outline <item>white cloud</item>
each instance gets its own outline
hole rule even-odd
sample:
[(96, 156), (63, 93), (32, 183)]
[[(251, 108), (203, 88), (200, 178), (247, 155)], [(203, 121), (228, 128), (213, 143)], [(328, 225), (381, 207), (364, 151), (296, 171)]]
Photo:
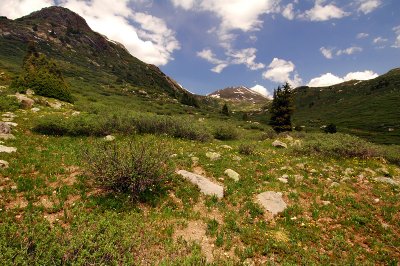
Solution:
[(218, 59), (214, 53), (209, 49), (205, 49), (197, 53), (197, 56), (204, 59), (213, 64), (217, 66), (211, 69), (212, 71), (217, 73), (221, 73), (223, 69), (224, 69), (230, 65), (239, 65), (243, 64), (248, 68), (252, 70), (258, 70), (266, 67), (264, 64), (255, 62), (257, 49), (253, 48), (245, 48), (247, 49), (235, 50), (230, 50), (225, 53), (227, 58), (224, 60)]
[(253, 86), (255, 87), (250, 88), (250, 90), (257, 92), (262, 95), (266, 97), (267, 98), (271, 99), (272, 97), (271, 93), (263, 86), (261, 85), (256, 84), (258, 85)]
[[(93, 30), (105, 35), (110, 39), (122, 43), (132, 55), (148, 63), (159, 65), (165, 65), (172, 59), (172, 53), (176, 50), (180, 48), (180, 43), (176, 40), (174, 31), (170, 30), (162, 19), (144, 13), (136, 12), (129, 6), (130, 0), (111, 1), (105, 0), (90, 0), (86, 1), (74, 0), (60, 0), (59, 4), (77, 13), (82, 16)], [(55, 5), (55, 1), (51, 0), (8, 0), (0, 2), (0, 13), (11, 18), (16, 18), (30, 13), (47, 6)]]
[(360, 47), (349, 47), (349, 48), (341, 50), (338, 50), (335, 54), (339, 56), (344, 54), (347, 55), (351, 55), (355, 53), (361, 52), (364, 50)]
[(288, 4), (283, 10), (282, 13), (283, 17), (288, 18), (286, 19), (293, 20), (295, 18), (294, 7), (293, 3)]
[(328, 59), (332, 59), (333, 57), (333, 48), (328, 48), (322, 47), (321, 46), (320, 51), (323, 55), (324, 57)]
[(373, 42), (375, 44), (380, 44), (388, 41), (388, 39), (382, 37), (378, 37), (374, 39)]
[(357, 36), (357, 39), (361, 39), (369, 37), (369, 34), (367, 33), (361, 33), (357, 34), (356, 38)]
[(314, 7), (311, 9), (306, 11), (298, 17), (312, 21), (325, 21), (333, 19), (339, 19), (343, 17), (348, 16), (351, 14), (349, 13), (344, 11), (340, 8), (332, 4), (323, 5), (324, 0), (316, 0)]
[(307, 86), (312, 87), (322, 87), (329, 86), (345, 82), (345, 81), (356, 80), (367, 80), (372, 79), (378, 77), (378, 74), (370, 70), (365, 70), (367, 71), (359, 72), (351, 72), (346, 75), (342, 78), (332, 74), (333, 73), (327, 73), (320, 76), (316, 78), (311, 79)]
[(394, 48), (400, 48), (400, 25), (398, 26), (393, 28), (393, 30), (397, 36), (395, 42), (392, 46)]
[(3, 0), (1, 1), (0, 2), (0, 15), (5, 16), (6, 16), (11, 19), (15, 19), (28, 14), (34, 11), (36, 11), (42, 8), (50, 6), (54, 4), (53, 0), (37, 0), (33, 1), (29, 0)]
[(195, 0), (172, 0), (172, 3), (175, 5), (173, 6), (184, 8), (182, 9), (188, 10), (194, 7), (195, 5)]
[(366, 14), (367, 14), (373, 11), (379, 7), (380, 5), (381, 7), (382, 1), (380, 0), (358, 0), (358, 11), (363, 13)]
[(266, 79), (270, 80), (277, 83), (283, 83), (288, 82), (291, 86), (296, 87), (300, 85), (301, 85), (302, 81), (298, 74), (294, 72), (293, 78), (289, 78), (295, 70), (295, 66), (291, 61), (287, 61), (283, 59), (274, 58), (268, 67), (267, 72), (266, 70), (263, 74), (263, 78)]

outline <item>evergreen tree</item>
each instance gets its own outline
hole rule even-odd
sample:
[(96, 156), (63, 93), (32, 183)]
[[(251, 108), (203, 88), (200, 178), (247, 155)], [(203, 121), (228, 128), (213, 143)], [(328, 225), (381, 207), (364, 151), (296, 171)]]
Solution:
[(72, 97), (68, 87), (63, 78), (61, 71), (55, 63), (54, 61), (48, 59), (44, 54), (39, 54), (33, 41), (28, 44), (27, 54), (24, 59), (23, 66), (23, 72), (12, 82), (11, 87), (20, 92), (24, 92), (28, 89), (32, 89), (37, 95), (53, 98), (68, 102), (72, 102)]
[(291, 115), (294, 113), (293, 94), (292, 90), (288, 82), (284, 85), (279, 87), (274, 91), (272, 105), (270, 109), (271, 118), (269, 123), (273, 128), (278, 133), (286, 131), (292, 131)]
[(229, 109), (227, 104), (225, 103), (222, 108), (221, 113), (224, 115), (229, 116), (230, 114)]

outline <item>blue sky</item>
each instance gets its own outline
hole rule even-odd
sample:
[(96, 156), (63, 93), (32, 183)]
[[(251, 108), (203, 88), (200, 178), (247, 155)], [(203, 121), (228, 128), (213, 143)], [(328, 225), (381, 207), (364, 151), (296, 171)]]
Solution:
[(117, 1), (101, 0), (30, 0), (0, 0), (0, 13), (11, 18), (22, 16), (46, 6), (57, 4), (71, 9), (84, 17), (93, 29), (125, 45), (131, 53), (146, 62), (155, 64), (187, 89), (198, 94), (206, 94), (218, 89), (230, 86), (243, 85), (249, 87), (255, 86), (260, 92), (268, 93), (287, 80), (294, 86), (305, 85), (317, 86), (334, 84), (352, 79), (370, 79), (400, 65), (400, 0), (335, 0), (161, 0), (121, 0)]

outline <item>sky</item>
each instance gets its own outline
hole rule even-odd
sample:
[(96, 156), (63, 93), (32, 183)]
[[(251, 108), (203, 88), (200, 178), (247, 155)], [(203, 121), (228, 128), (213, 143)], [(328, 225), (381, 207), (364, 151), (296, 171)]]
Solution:
[(327, 86), (354, 79), (363, 80), (374, 78), (392, 69), (400, 66), (400, 0), (113, 0), (0, 0), (0, 15), (13, 19), (23, 16), (47, 6), (58, 5), (66, 7), (84, 17), (92, 29), (107, 36), (111, 40), (117, 41), (123, 44), (131, 54), (148, 63), (154, 64), (188, 90), (194, 93), (204, 95), (223, 88), (233, 86), (246, 86), (266, 95), (270, 95), (277, 86), (288, 82), (294, 87), (303, 85), (314, 86)]

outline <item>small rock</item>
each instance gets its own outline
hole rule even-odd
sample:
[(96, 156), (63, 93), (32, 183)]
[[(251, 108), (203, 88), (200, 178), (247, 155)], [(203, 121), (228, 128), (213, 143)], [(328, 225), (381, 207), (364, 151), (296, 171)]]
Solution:
[(322, 203), (325, 207), (326, 206), (330, 204), (332, 203), (329, 201), (322, 201)]
[(7, 140), (11, 140), (15, 139), (15, 136), (11, 134), (5, 134), (1, 133), (0, 135), (0, 139)]
[(14, 120), (14, 118), (2, 118), (2, 121), (5, 122), (10, 122)]
[(72, 114), (72, 116), (76, 116), (80, 115), (80, 112), (78, 111), (74, 111)]
[(332, 188), (334, 188), (340, 186), (340, 184), (336, 182), (334, 182), (329, 186)]
[(287, 182), (288, 184), (288, 180), (284, 178), (278, 178), (279, 181), (286, 184)]
[(173, 154), (169, 156), (171, 157), (169, 158), (175, 158), (179, 155), (177, 154)]
[(193, 157), (195, 156), (191, 157), (191, 159), (193, 163), (194, 164), (198, 164), (199, 160), (199, 158), (197, 157)]
[(11, 133), (11, 129), (10, 125), (9, 125), (5, 122), (0, 122), (0, 134), (9, 134)]
[(240, 175), (235, 171), (231, 169), (227, 169), (224, 171), (224, 175), (225, 173), (228, 177), (232, 178), (235, 182), (238, 182), (240, 178)]
[(289, 178), (289, 175), (285, 174), (282, 176), (282, 178), (287, 179)]
[(213, 152), (208, 152), (206, 153), (206, 157), (207, 157), (213, 161), (220, 159), (221, 155), (219, 153)]
[(232, 160), (237, 161), (241, 161), (242, 159), (242, 158), (236, 155), (235, 154), (232, 158)]
[(17, 123), (11, 122), (3, 122), (6, 124), (13, 127), (17, 127), (19, 125)]
[(10, 153), (18, 151), (17, 150), (17, 148), (13, 147), (9, 147), (1, 145), (0, 146), (0, 152)]
[(115, 136), (109, 135), (108, 135), (103, 139), (106, 141), (114, 141), (115, 140)]
[(269, 212), (275, 215), (283, 211), (287, 208), (287, 204), (285, 202), (282, 197), (282, 193), (278, 192), (271, 191), (267, 191), (267, 192), (262, 193), (257, 196), (257, 199), (262, 206)]
[(31, 96), (35, 94), (35, 92), (33, 90), (29, 89), (27, 89), (25, 94)]
[(2, 113), (2, 117), (14, 118), (18, 116), (11, 112), (7, 112), (3, 114)]
[(61, 109), (62, 105), (62, 103), (57, 101), (55, 102), (46, 102), (47, 105), (55, 109)]
[(345, 175), (352, 175), (354, 172), (355, 171), (351, 168), (346, 168), (344, 172)]
[(11, 186), (11, 190), (17, 190), (17, 186), (16, 185), (12, 185), (14, 186)]
[(185, 178), (192, 183), (198, 186), (199, 187), (201, 192), (207, 195), (219, 197), (217, 198), (223, 198), (224, 193), (223, 192), (223, 187), (215, 183), (203, 176), (192, 173), (184, 170), (181, 170), (177, 172), (177, 173)]
[(308, 172), (313, 173), (317, 173), (317, 170), (313, 169), (312, 169)]
[(233, 149), (231, 146), (227, 145), (222, 145), (221, 148), (228, 149), (229, 150)]
[(0, 168), (5, 169), (9, 167), (9, 163), (7, 161), (1, 160), (0, 161)]
[(24, 95), (18, 93), (13, 97), (16, 97), (18, 102), (22, 105), (23, 108), (27, 109), (32, 108), (35, 102), (34, 100)]
[(379, 203), (380, 201), (380, 199), (379, 198), (375, 198), (374, 201), (375, 203)]
[(376, 180), (374, 181), (390, 184), (396, 186), (400, 186), (400, 182), (395, 180), (391, 178), (385, 177), (378, 177), (373, 179)]
[(36, 113), (37, 112), (41, 111), (40, 110), (39, 108), (35, 107), (36, 108), (32, 108), (31, 111)]
[(300, 182), (303, 181), (304, 177), (301, 175), (295, 175), (294, 177), (296, 182)]
[(287, 148), (287, 144), (282, 142), (278, 140), (275, 140), (272, 144), (272, 146), (279, 148)]

